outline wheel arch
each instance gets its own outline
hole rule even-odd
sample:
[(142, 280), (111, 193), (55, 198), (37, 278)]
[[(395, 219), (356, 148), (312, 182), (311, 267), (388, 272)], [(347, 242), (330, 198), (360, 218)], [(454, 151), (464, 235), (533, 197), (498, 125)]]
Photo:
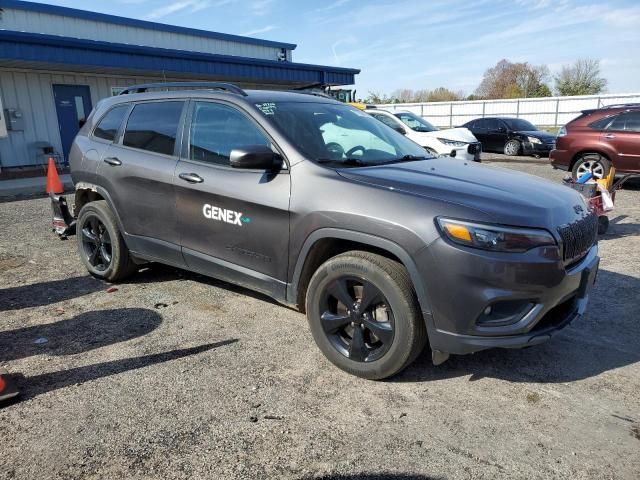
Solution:
[(611, 157), (609, 153), (605, 152), (604, 149), (590, 148), (588, 149), (583, 149), (574, 154), (569, 165), (568, 171), (571, 172), (576, 163), (581, 156), (588, 154), (597, 154), (603, 157), (608, 161), (612, 163)]
[(83, 182), (81, 182), (76, 185), (73, 213), (76, 218), (83, 206), (94, 201), (104, 200), (112, 211), (116, 219), (116, 221), (121, 232), (125, 232), (122, 222), (111, 197), (106, 189), (94, 184)]
[(315, 231), (307, 237), (297, 258), (291, 282), (288, 288), (287, 296), (290, 303), (297, 305), (300, 310), (304, 310), (304, 299), (309, 281), (318, 267), (328, 259), (351, 250), (361, 250), (379, 254), (401, 263), (408, 270), (422, 312), (430, 311), (430, 305), (426, 293), (425, 285), (420, 276), (417, 267), (409, 254), (399, 245), (391, 240), (364, 233), (332, 228), (323, 228)]

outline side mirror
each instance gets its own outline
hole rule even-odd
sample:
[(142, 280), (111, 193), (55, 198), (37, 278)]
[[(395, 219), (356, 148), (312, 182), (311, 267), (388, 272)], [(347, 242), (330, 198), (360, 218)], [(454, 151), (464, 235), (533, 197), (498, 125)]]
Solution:
[(398, 125), (391, 128), (395, 129), (394, 130), (403, 135), (406, 135), (407, 131), (406, 130), (403, 126)]
[(282, 164), (282, 158), (277, 154), (273, 152), (271, 148), (263, 145), (250, 145), (234, 149), (230, 152), (230, 164), (233, 168), (246, 169), (271, 170), (279, 168)]

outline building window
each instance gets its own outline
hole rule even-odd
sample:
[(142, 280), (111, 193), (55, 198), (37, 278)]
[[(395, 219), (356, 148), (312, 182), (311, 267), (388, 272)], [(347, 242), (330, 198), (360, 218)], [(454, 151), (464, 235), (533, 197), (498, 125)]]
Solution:
[(160, 102), (144, 103), (136, 105), (129, 117), (125, 131), (123, 145), (160, 154), (174, 155), (175, 142), (183, 106), (183, 102), (177, 101), (169, 101), (167, 102)]

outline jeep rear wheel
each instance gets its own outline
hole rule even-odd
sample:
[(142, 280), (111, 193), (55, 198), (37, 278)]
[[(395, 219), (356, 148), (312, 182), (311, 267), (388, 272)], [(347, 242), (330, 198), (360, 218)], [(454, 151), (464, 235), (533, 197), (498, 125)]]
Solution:
[(311, 331), (318, 346), (327, 358), (338, 367), (347, 372), (366, 379), (382, 379), (398, 373), (411, 363), (421, 352), (426, 342), (426, 330), (408, 273), (402, 265), (382, 256), (365, 252), (349, 252), (333, 258), (321, 265), (310, 280), (306, 301), (306, 312)]
[(79, 252), (82, 261), (89, 273), (98, 278), (112, 282), (123, 279), (131, 274), (136, 270), (136, 266), (131, 257), (117, 225), (115, 218), (106, 201), (102, 200), (89, 203), (83, 206), (79, 214), (76, 226)]

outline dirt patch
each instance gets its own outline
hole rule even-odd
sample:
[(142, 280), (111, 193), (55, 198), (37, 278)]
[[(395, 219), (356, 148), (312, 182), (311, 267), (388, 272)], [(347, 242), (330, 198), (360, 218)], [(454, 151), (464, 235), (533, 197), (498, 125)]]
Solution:
[(17, 255), (11, 255), (4, 253), (0, 253), (0, 272), (4, 272), (21, 266), (28, 262), (25, 257)]

